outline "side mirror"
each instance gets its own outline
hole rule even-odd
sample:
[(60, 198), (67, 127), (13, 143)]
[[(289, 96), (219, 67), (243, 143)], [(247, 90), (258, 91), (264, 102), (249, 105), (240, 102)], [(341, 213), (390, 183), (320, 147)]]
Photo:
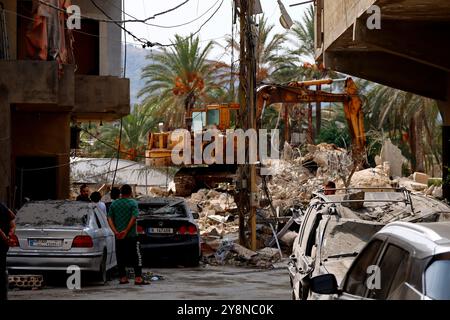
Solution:
[(198, 218), (199, 220), (199, 213), (197, 212), (192, 212), (193, 218), (197, 220)]
[(323, 275), (317, 276), (310, 279), (310, 288), (312, 292), (319, 294), (334, 294), (338, 293), (338, 287), (336, 277), (332, 274), (325, 274)]

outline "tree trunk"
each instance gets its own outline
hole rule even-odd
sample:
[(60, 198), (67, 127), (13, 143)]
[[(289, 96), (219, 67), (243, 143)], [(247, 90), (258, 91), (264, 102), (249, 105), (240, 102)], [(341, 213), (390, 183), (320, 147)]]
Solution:
[(415, 124), (416, 122), (416, 142), (415, 140), (416, 146), (416, 171), (423, 172), (425, 172), (424, 161), (424, 150), (423, 141), (422, 137), (423, 137), (424, 116), (422, 112), (417, 112), (415, 115), (416, 119)]

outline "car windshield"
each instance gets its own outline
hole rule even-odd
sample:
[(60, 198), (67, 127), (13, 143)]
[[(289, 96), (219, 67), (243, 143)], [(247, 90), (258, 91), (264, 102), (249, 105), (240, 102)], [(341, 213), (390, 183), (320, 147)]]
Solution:
[(187, 215), (185, 209), (183, 205), (184, 200), (176, 200), (178, 201), (164, 202), (149, 202), (139, 203), (139, 210), (141, 215), (154, 215), (173, 216), (186, 217)]
[(64, 226), (73, 227), (86, 226), (88, 222), (88, 218), (90, 213), (93, 209), (92, 205), (85, 203), (72, 201), (74, 202), (67, 201), (63, 202), (47, 201), (49, 202), (33, 202), (25, 204), (18, 212), (16, 218), (16, 222), (18, 226), (49, 227), (55, 226), (57, 227)]
[(438, 300), (450, 300), (450, 259), (445, 260), (438, 260), (433, 262), (427, 269), (425, 273), (425, 277), (426, 295), (430, 298)]
[(324, 235), (324, 243), (321, 252), (321, 260), (352, 256), (356, 256), (359, 252), (370, 239), (373, 234), (380, 230), (383, 226), (383, 224), (368, 222), (340, 219), (339, 221), (331, 220), (328, 223)]

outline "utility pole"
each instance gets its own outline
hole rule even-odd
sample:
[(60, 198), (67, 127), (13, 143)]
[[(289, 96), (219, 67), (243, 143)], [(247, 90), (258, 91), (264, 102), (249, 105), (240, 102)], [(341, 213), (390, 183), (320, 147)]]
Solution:
[[(240, 28), (240, 74), (239, 97), (241, 108), (241, 127), (246, 130), (249, 129), (256, 129), (256, 54), (255, 50), (256, 46), (256, 40), (252, 29), (253, 25), (254, 0), (240, 0), (240, 10), (239, 14)], [(240, 191), (239, 196), (239, 213), (240, 243), (255, 250), (257, 246), (256, 231), (256, 211), (258, 204), (256, 177), (256, 164), (251, 164), (248, 152), (246, 152), (246, 164), (239, 167), (239, 171), (240, 180), (239, 187)], [(250, 230), (250, 243), (249, 243), (245, 232), (248, 227)], [(250, 150), (250, 148), (245, 149)]]

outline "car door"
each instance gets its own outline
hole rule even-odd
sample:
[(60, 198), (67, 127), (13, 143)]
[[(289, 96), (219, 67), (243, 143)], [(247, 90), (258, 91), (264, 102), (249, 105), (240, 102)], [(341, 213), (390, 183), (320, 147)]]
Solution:
[(368, 291), (366, 295), (369, 299), (385, 300), (390, 298), (395, 298), (397, 292), (401, 290), (403, 285), (407, 281), (410, 261), (410, 252), (405, 248), (390, 242), (388, 242), (385, 249), (382, 254), (380, 261), (378, 265), (379, 269), (379, 278), (377, 282), (375, 278), (368, 285)]
[(95, 247), (99, 252), (103, 251), (103, 249), (107, 247), (106, 241), (106, 237), (104, 227), (104, 225), (102, 225), (101, 218), (99, 218), (99, 211), (96, 207), (93, 211), (92, 217), (93, 223), (92, 222), (93, 227), (94, 241)]
[(106, 215), (99, 210), (94, 210), (96, 211), (96, 215), (101, 226), (101, 229), (103, 233), (104, 242), (105, 246), (107, 249), (107, 266), (115, 266), (116, 262), (115, 253), (115, 238), (113, 233), (111, 229), (110, 228)]
[(368, 288), (367, 283), (373, 278), (369, 278), (374, 275), (375, 268), (378, 264), (379, 258), (384, 246), (384, 240), (376, 238), (370, 241), (360, 253), (352, 264), (343, 281), (342, 293), (337, 298), (341, 300), (360, 300), (365, 299)]

